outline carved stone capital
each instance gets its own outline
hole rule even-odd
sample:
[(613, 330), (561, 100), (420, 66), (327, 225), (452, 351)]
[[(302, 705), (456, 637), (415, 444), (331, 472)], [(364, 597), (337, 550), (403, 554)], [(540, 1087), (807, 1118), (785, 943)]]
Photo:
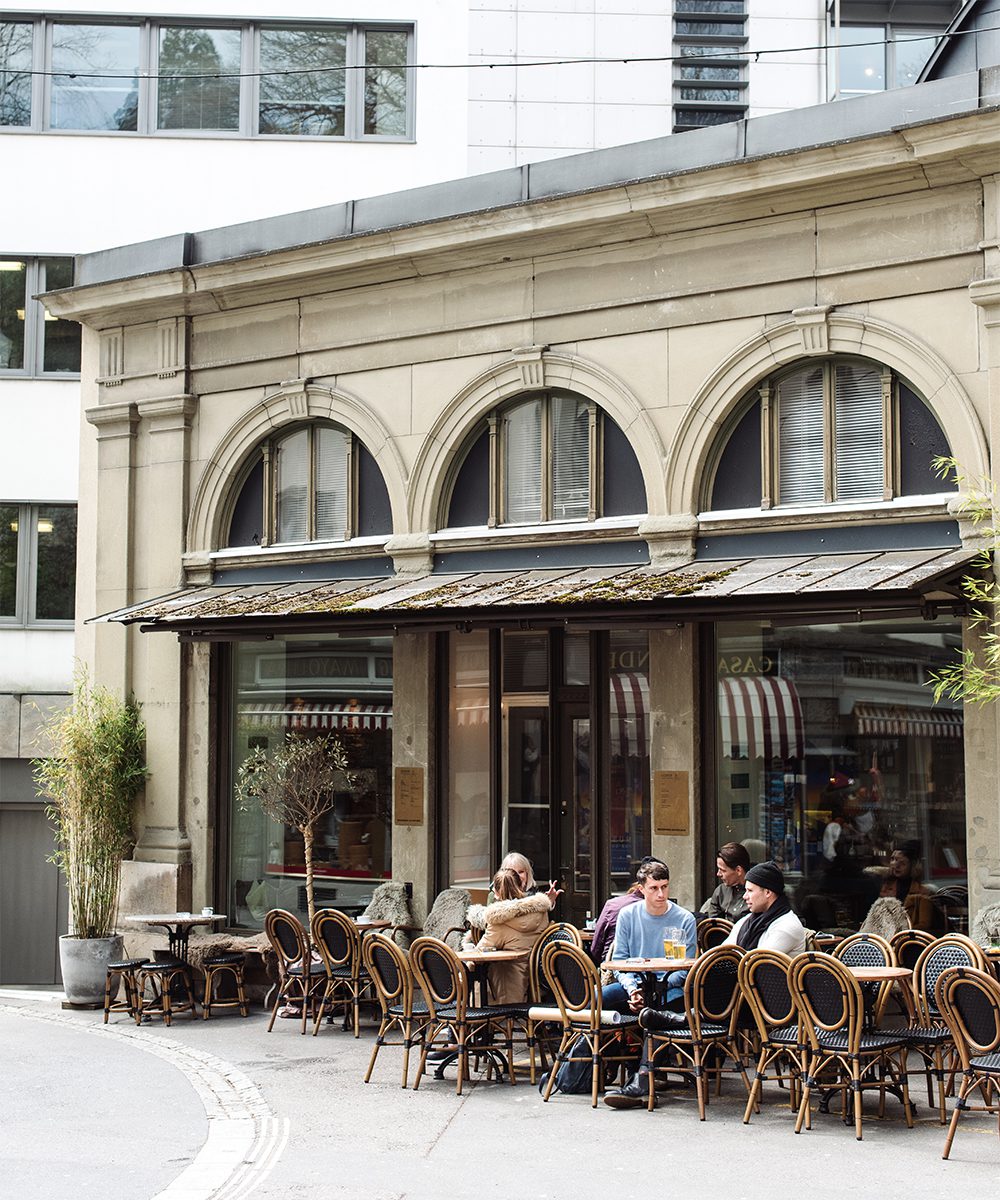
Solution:
[(545, 356), (546, 346), (538, 345), (513, 349), (512, 356), (521, 374), (522, 385), (526, 388), (539, 388), (545, 385)]
[(190, 428), (191, 420), (197, 408), (197, 396), (185, 393), (170, 396), (140, 400), (137, 405), (139, 417), (149, 422), (149, 433), (157, 433), (177, 431), (185, 432)]
[(797, 326), (802, 342), (803, 352), (808, 355), (829, 353), (829, 337), (828, 316), (831, 306), (817, 306), (793, 310), (791, 314)]
[(134, 437), (139, 418), (135, 403), (123, 402), (125, 403), (101, 404), (85, 410), (86, 420), (97, 428), (97, 437), (99, 441)]

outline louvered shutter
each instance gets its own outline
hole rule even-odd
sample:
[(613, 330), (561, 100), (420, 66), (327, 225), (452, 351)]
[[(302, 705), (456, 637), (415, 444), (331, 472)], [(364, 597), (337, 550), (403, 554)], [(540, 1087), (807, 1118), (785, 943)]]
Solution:
[(881, 373), (878, 369), (861, 364), (838, 365), (835, 372), (835, 403), (834, 426), (836, 495), (837, 500), (868, 499), (882, 499), (884, 484), (884, 421)]
[(779, 383), (779, 502), (784, 505), (822, 503), (824, 499), (824, 469), (823, 368), (816, 366), (786, 377)]
[(551, 400), (553, 519), (586, 519), (589, 512), (590, 496), (590, 407), (588, 403), (573, 396), (555, 394)]
[(344, 540), (348, 533), (348, 437), (342, 430), (326, 427), (316, 429), (315, 466), (315, 536), (317, 540)]
[(302, 429), (282, 439), (276, 447), (276, 488), (277, 514), (276, 529), (278, 542), (305, 541), (308, 536), (308, 520), (309, 443), (308, 430)]
[(507, 413), (504, 419), (505, 453), (505, 518), (507, 522), (518, 523), (537, 522), (541, 520), (542, 481), (541, 432), (542, 409), (540, 400), (532, 400), (521, 404)]

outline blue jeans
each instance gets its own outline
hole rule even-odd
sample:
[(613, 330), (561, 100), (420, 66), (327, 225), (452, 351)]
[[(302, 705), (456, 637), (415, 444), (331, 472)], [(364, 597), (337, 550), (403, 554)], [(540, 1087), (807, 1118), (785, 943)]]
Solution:
[(617, 981), (602, 987), (602, 1008), (627, 1014), (631, 1012), (629, 1005), (629, 994), (621, 984)]

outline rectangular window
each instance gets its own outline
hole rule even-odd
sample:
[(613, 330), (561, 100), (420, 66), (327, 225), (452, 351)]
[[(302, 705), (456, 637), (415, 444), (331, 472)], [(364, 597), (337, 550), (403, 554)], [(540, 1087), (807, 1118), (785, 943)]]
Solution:
[(552, 520), (587, 519), (590, 506), (590, 431), (591, 405), (572, 396), (553, 395), (551, 399), (552, 508)]
[(369, 26), (339, 22), (286, 23), (202, 20), (198, 24), (138, 15), (117, 20), (38, 16), (30, 20), (0, 20), (0, 127), (86, 132), (209, 133), (243, 136), (283, 136), (404, 139), (413, 135), (412, 26)]
[(32, 64), (33, 26), (27, 22), (0, 21), (0, 126), (17, 127), (30, 126), (31, 119), (32, 77), (30, 73)]
[(308, 540), (310, 452), (309, 430), (302, 429), (283, 439), (278, 445), (276, 452), (276, 491), (277, 505), (276, 539), (280, 543)]
[(835, 373), (834, 429), (836, 500), (883, 499), (884, 483), (882, 465), (884, 461), (883, 395), (882, 374), (878, 369), (860, 364), (837, 365)]
[(795, 373), (779, 384), (779, 495), (781, 504), (823, 503), (825, 493), (824, 390), (824, 374), (821, 367), (811, 371)]
[(846, 98), (915, 84), (936, 46), (945, 26), (933, 24), (921, 27), (905, 27), (888, 22), (876, 24), (846, 24), (832, 31), (832, 39), (840, 46), (837, 55), (837, 97)]
[(451, 886), (487, 886), (491, 872), (491, 841), (489, 823), (491, 781), (490, 774), (490, 652), (488, 631), (449, 634), (447, 773), (448, 833), (448, 873)]
[(45, 291), (71, 286), (73, 281), (73, 261), (69, 258), (0, 258), (0, 376), (8, 372), (31, 376), (79, 373), (80, 367), (80, 327), (77, 323), (52, 317), (34, 296)]
[(542, 520), (542, 402), (538, 400), (520, 405), (504, 418), (506, 467), (505, 478), (505, 520), (514, 523), (536, 522)]
[(746, 116), (748, 105), (745, 58), (746, 28), (746, 6), (744, 0), (677, 0), (674, 22), (674, 89), (673, 131), (679, 132), (737, 121)]
[(73, 622), (74, 612), (77, 510), (75, 505), (2, 504), (0, 508), (0, 624), (15, 625), (52, 624)]

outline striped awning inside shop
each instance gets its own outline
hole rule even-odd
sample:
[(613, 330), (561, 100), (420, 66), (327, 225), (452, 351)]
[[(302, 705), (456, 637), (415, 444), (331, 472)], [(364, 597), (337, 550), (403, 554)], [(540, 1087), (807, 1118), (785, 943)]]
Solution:
[(799, 758), (803, 755), (804, 742), (801, 706), (797, 692), (791, 680), (777, 676), (747, 676), (728, 677), (719, 680), (718, 699), (723, 756), (731, 759), (746, 758), (780, 759)]
[(239, 704), (238, 719), (242, 725), (257, 725), (283, 728), (289, 731), (300, 730), (340, 730), (345, 731), (390, 729), (392, 724), (392, 706), (367, 704), (351, 705), (309, 702), (294, 705), (280, 702), (273, 703)]
[(610, 675), (611, 694), (610, 717), (610, 748), (612, 757), (644, 757), (648, 755), (648, 681), (646, 675), (633, 672), (617, 672)]
[(908, 706), (855, 703), (854, 712), (858, 734), (864, 736), (946, 738), (962, 738), (965, 719), (961, 710), (925, 708)]
[(458, 704), (454, 711), (457, 725), (461, 727), (484, 725), (488, 724), (489, 718), (489, 705), (486, 701), (478, 703), (470, 702)]

